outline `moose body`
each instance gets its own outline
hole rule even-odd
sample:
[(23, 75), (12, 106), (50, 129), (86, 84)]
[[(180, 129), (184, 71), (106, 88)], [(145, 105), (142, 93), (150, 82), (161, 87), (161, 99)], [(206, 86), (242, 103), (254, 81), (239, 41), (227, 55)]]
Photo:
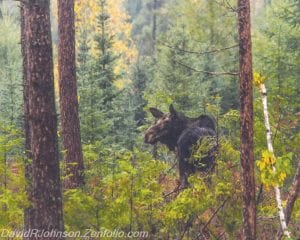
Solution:
[(206, 115), (202, 115), (197, 118), (190, 118), (181, 113), (177, 112), (172, 105), (170, 105), (169, 112), (165, 114), (156, 108), (150, 108), (150, 111), (157, 120), (156, 124), (147, 130), (145, 136), (145, 143), (152, 144), (159, 142), (166, 145), (170, 150), (176, 152), (179, 163), (179, 172), (181, 185), (186, 187), (188, 183), (188, 177), (192, 174), (196, 172), (196, 170), (201, 171), (206, 171), (212, 168), (215, 160), (214, 153), (216, 150), (216, 145), (209, 148), (202, 158), (197, 161), (202, 164), (195, 164), (195, 162), (191, 161), (193, 148), (199, 143), (201, 146), (201, 141), (207, 137), (214, 138), (216, 134), (214, 120), (210, 117)]

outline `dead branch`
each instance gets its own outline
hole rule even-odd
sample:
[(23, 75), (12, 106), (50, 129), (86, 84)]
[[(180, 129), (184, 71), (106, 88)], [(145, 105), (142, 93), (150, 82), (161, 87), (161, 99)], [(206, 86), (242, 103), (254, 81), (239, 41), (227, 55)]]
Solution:
[(217, 4), (223, 7), (224, 7), (224, 8), (236, 13), (238, 10), (238, 8), (237, 7), (233, 7), (229, 1), (227, 0), (223, 0), (222, 2), (216, 1)]
[(261, 184), (259, 189), (259, 193), (258, 193), (256, 201), (256, 205), (258, 205), (263, 194), (263, 184)]
[(176, 187), (174, 190), (164, 195), (163, 198), (165, 198), (173, 194), (173, 193), (177, 193), (182, 190), (186, 189), (186, 187)]
[(160, 42), (161, 45), (162, 43), (162, 45), (167, 47), (173, 50), (176, 50), (181, 52), (193, 54), (200, 55), (210, 54), (219, 52), (228, 50), (234, 48), (238, 47), (238, 45), (237, 44), (232, 46), (227, 47), (218, 49), (214, 49), (207, 51), (200, 51), (202, 52), (197, 51), (187, 50), (174, 46), (172, 46), (163, 42)]
[(227, 75), (236, 76), (240, 73), (236, 72), (212, 72), (201, 70), (196, 69), (185, 64), (179, 61), (174, 60), (174, 62), (193, 71), (203, 73), (210, 75), (218, 75), (216, 76), (223, 75)]
[(207, 222), (204, 226), (203, 229), (207, 228), (207, 227), (211, 222), (216, 215), (224, 206), (229, 199), (229, 195), (223, 202), (215, 211)]

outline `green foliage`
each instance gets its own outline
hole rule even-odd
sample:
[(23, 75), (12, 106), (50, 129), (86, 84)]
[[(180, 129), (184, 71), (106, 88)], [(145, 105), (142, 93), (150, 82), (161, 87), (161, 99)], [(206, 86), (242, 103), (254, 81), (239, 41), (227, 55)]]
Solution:
[(144, 64), (140, 59), (138, 59), (137, 64), (138, 65), (134, 66), (134, 67), (132, 75), (133, 80), (132, 87), (133, 89), (132, 104), (134, 107), (134, 119), (135, 121), (138, 126), (143, 124), (144, 123), (146, 112), (145, 114), (144, 108), (146, 104), (146, 102), (143, 96), (144, 95), (144, 91), (146, 87), (146, 82), (149, 80), (147, 75), (146, 72)]
[[(277, 107), (273, 109), (284, 116), (289, 117), (292, 112), (299, 108), (299, 102), (297, 97), (299, 86), (299, 63), (300, 59), (299, 50), (299, 42), (300, 40), (297, 28), (283, 17), (287, 9), (291, 9), (291, 14), (294, 8), (290, 8), (293, 1), (285, 0), (283, 1), (272, 1), (272, 4), (268, 6), (266, 10), (257, 21), (256, 31), (253, 39), (254, 43), (254, 65), (258, 72), (263, 74), (267, 79), (267, 89), (273, 94), (269, 97), (270, 101), (276, 103)], [(263, 21), (260, 19), (262, 18), (266, 19)]]
[[(133, 17), (131, 18), (133, 29), (133, 39), (134, 39), (140, 55), (141, 56), (153, 57), (155, 54), (155, 47), (156, 43), (153, 38), (154, 30), (156, 35), (156, 36), (165, 31), (168, 27), (170, 20), (166, 13), (166, 9), (171, 6), (168, 5), (173, 2), (169, 0), (130, 0), (125, 3), (129, 13)], [(153, 24), (154, 14), (156, 17), (156, 29), (154, 29), (154, 22)], [(153, 5), (156, 1), (156, 7)]]
[(260, 171), (261, 181), (268, 187), (273, 187), (278, 185), (282, 186), (287, 175), (291, 173), (291, 167), (292, 153), (289, 153), (283, 156), (275, 158), (274, 154), (266, 150), (262, 152), (262, 158), (256, 162), (257, 166)]
[[(184, 226), (188, 227), (194, 237), (200, 233), (195, 229), (201, 229), (209, 220), (212, 217), (213, 211), (217, 211), (213, 221), (222, 222), (218, 229), (213, 227), (215, 232), (226, 229), (229, 235), (231, 235), (239, 228), (241, 223), (238, 219), (240, 218), (240, 211), (237, 206), (234, 209), (225, 207), (218, 211), (216, 209), (221, 205), (226, 204), (230, 205), (234, 202), (236, 203), (241, 201), (239, 196), (241, 192), (240, 184), (231, 173), (228, 163), (220, 162), (217, 166), (216, 172), (210, 176), (191, 176), (189, 180), (191, 187), (182, 191), (170, 202), (165, 205), (163, 212), (163, 216), (164, 228), (162, 228), (160, 234), (169, 234), (173, 238), (180, 236), (187, 230)], [(186, 225), (188, 223), (191, 225)]]
[[(168, 29), (165, 33), (160, 33), (157, 45), (157, 56), (153, 65), (155, 70), (151, 82), (147, 84), (146, 98), (150, 106), (155, 106), (159, 103), (164, 104), (171, 102), (175, 102), (180, 110), (188, 109), (192, 114), (198, 114), (207, 110), (206, 107), (208, 103), (216, 103), (217, 95), (227, 100), (221, 101), (222, 108), (228, 110), (229, 107), (237, 108), (237, 89), (234, 85), (235, 77), (225, 75), (221, 77), (212, 73), (217, 72), (221, 72), (225, 69), (229, 72), (236, 72), (236, 58), (237, 54), (234, 48), (212, 53), (208, 53), (210, 49), (214, 50), (229, 47), (235, 44), (235, 31), (229, 26), (234, 26), (235, 16), (231, 15), (224, 9), (214, 2), (185, 0), (187, 1), (179, 1), (176, 5), (171, 3), (167, 4), (169, 8), (168, 15), (170, 22)], [(223, 36), (227, 36), (225, 42)], [(223, 17), (215, 18), (216, 15)]]
[(154, 238), (168, 236), (177, 237), (183, 234), (186, 222), (191, 222), (194, 227), (190, 229), (193, 235), (199, 234), (196, 230), (207, 222), (219, 205), (234, 204), (235, 208), (225, 207), (218, 211), (214, 221), (221, 221), (221, 226), (212, 230), (216, 232), (227, 228), (228, 234), (232, 235), (240, 228), (240, 218), (241, 210), (236, 203), (240, 201), (241, 188), (240, 183), (232, 172), (234, 165), (238, 160), (237, 154), (228, 141), (220, 151), (222, 158), (218, 160), (216, 170), (211, 176), (207, 175), (201, 176), (195, 175), (190, 177), (191, 188), (173, 192), (176, 186), (176, 178), (169, 171), (171, 165), (158, 160), (154, 160), (150, 154), (136, 149), (132, 151), (107, 148), (100, 142), (83, 146), (86, 168), (87, 184), (85, 188), (80, 190), (70, 190), (65, 193), (64, 201), (65, 205), (65, 219), (66, 229), (83, 230), (88, 227), (94, 230), (104, 229), (120, 229), (125, 231), (141, 229), (150, 232)]
[(0, 227), (12, 230), (20, 227), (23, 225), (23, 221), (22, 217), (24, 208), (29, 205), (27, 199), (25, 192), (25, 183), (24, 166), (22, 162), (22, 144), (23, 140), (21, 137), (21, 133), (12, 126), (7, 126), (0, 122), (0, 182), (1, 180), (0, 189), (0, 208), (2, 209), (0, 213)]
[(20, 127), (21, 123), (22, 110), (21, 107), (22, 96), (21, 92), (22, 86), (21, 69), (21, 54), (19, 40), (20, 33), (19, 26), (17, 18), (17, 14), (14, 10), (14, 8), (9, 8), (9, 6), (3, 3), (1, 7), (2, 14), (2, 18), (0, 21), (0, 67), (1, 65), (0, 74), (0, 121), (5, 122), (8, 124), (14, 124)]
[(92, 197), (87, 195), (86, 193), (81, 190), (74, 189), (70, 190), (64, 192), (64, 215), (65, 225), (66, 231), (83, 230), (89, 229), (96, 221), (95, 210), (97, 205), (96, 201)]
[[(237, 76), (229, 74), (213, 74), (213, 72), (238, 72), (238, 47), (220, 50), (237, 44), (236, 15), (230, 8), (236, 3), (232, 1), (178, 0), (156, 0), (157, 6), (154, 10), (154, 0), (128, 0), (125, 4), (131, 16), (130, 20), (133, 26), (132, 37), (139, 51), (137, 62), (132, 64), (130, 75), (125, 75), (125, 70), (114, 71), (121, 54), (113, 48), (115, 41), (128, 41), (120, 34), (113, 35), (108, 23), (111, 18), (106, 9), (106, 0), (90, 2), (99, 8), (97, 23), (90, 28), (81, 23), (78, 36), (77, 67), (79, 98), (79, 107), (85, 166), (86, 186), (82, 189), (64, 191), (64, 217), (66, 230), (106, 229), (137, 230), (149, 231), (151, 239), (180, 239), (199, 238), (199, 234), (206, 231), (217, 239), (222, 233), (225, 239), (239, 239), (242, 219), (240, 161), (240, 119)], [(269, 113), (275, 157), (267, 151), (266, 137), (260, 93), (256, 90), (254, 94), (254, 151), (257, 168), (255, 174), (257, 184), (262, 183), (266, 186), (280, 185), (284, 200), (287, 195), (300, 154), (299, 111), (300, 107), (299, 94), (300, 84), (299, 4), (297, 0), (274, 0), (256, 10), (253, 20), (253, 52), (255, 72), (255, 83), (265, 82), (268, 90)], [(19, 21), (16, 6), (4, 1), (1, 6), (0, 37), (0, 122), (0, 228), (16, 229), (22, 226), (23, 211), (28, 205), (26, 197), (21, 133), (17, 130), (21, 125), (21, 81), (21, 57), (19, 43)], [(214, 116), (216, 120), (219, 146), (215, 170), (211, 174), (197, 173), (190, 177), (190, 188), (178, 191), (178, 176), (175, 155), (159, 144), (155, 147), (155, 160), (151, 153), (153, 147), (142, 144), (143, 133), (154, 119), (147, 119), (146, 111), (150, 107), (157, 107), (166, 113), (171, 102), (177, 109), (192, 117), (205, 113)], [(272, 239), (271, 234), (278, 229), (276, 203), (272, 192), (265, 188), (262, 199), (258, 206), (258, 238)], [(290, 226), (293, 236), (297, 236), (300, 203), (298, 198), (295, 205)], [(211, 145), (205, 140), (193, 155), (201, 159)], [(126, 80), (118, 85), (116, 80)], [(156, 15), (156, 27), (153, 21)]]
[(212, 156), (216, 155), (216, 151), (215, 153), (211, 153), (211, 149), (215, 148), (216, 150), (217, 142), (216, 137), (208, 136), (207, 137), (203, 137), (199, 139), (195, 145), (192, 150), (192, 154), (188, 161), (196, 166), (201, 168), (206, 167), (206, 163), (201, 162), (201, 159), (208, 157), (212, 157)]
[[(161, 173), (166, 169), (167, 165), (161, 162), (153, 160), (149, 154), (135, 150), (132, 152), (126, 151), (117, 153), (111, 149), (107, 150), (103, 149), (100, 144), (84, 146), (84, 157), (86, 162), (87, 184), (85, 190), (70, 190), (65, 193), (65, 219), (67, 228), (81, 230), (92, 226), (96, 231), (101, 228), (112, 229), (120, 229), (127, 230), (130, 228), (137, 228), (141, 225), (145, 227), (144, 230), (147, 230), (147, 220), (152, 213), (151, 208), (162, 202), (162, 187), (157, 183)], [(88, 219), (87, 222), (82, 220)]]
[[(124, 82), (125, 86), (117, 87), (117, 81), (125, 81), (124, 73), (118, 75), (115, 70), (116, 64), (120, 54), (114, 50), (113, 45), (117, 36), (113, 35), (109, 26), (109, 22), (111, 17), (108, 13), (107, 1), (102, 0), (97, 2), (100, 10), (97, 16), (97, 24), (93, 33), (89, 32), (83, 28), (80, 33), (78, 52), (78, 70), (77, 70), (79, 90), (79, 108), (81, 124), (81, 132), (83, 143), (93, 143), (100, 141), (105, 144), (109, 144), (113, 142), (127, 148), (132, 148), (134, 144), (132, 140), (135, 136), (134, 116), (135, 106), (132, 102), (134, 99), (133, 95), (132, 85)], [(92, 46), (91, 41), (89, 40), (92, 35), (96, 46)]]
[(79, 103), (81, 115), (81, 124), (82, 134), (84, 142), (93, 142), (109, 135), (113, 125), (113, 121), (110, 120), (112, 113), (112, 108), (111, 104), (115, 90), (112, 82), (116, 79), (113, 73), (113, 64), (115, 59), (111, 50), (112, 37), (108, 35), (107, 24), (109, 17), (106, 11), (106, 5), (105, 1), (99, 1), (99, 5), (101, 6), (101, 11), (98, 15), (98, 20), (96, 32), (94, 35), (96, 46), (92, 53), (88, 44), (87, 32), (82, 30), (78, 56), (79, 67), (78, 71), (79, 93), (80, 99)]

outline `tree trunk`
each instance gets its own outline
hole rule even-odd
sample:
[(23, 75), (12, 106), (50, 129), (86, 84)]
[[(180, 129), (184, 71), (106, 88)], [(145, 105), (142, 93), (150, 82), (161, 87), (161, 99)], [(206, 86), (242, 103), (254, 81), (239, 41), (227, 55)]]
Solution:
[[(260, 87), (262, 98), (263, 109), (265, 122), (266, 132), (267, 144), (269, 152), (273, 154), (274, 156), (274, 151), (272, 143), (271, 134), (271, 130), (268, 113), (267, 102), (267, 93), (266, 88), (264, 83), (263, 82), (260, 86)], [(278, 185), (277, 185), (273, 188), (275, 189), (275, 193), (278, 211), (279, 218), (281, 227), (283, 229), (284, 233), (287, 237), (290, 237), (290, 235), (287, 228), (287, 224), (282, 204), (282, 200), (280, 190)], [(273, 171), (276, 172), (276, 169), (274, 165), (273, 167)]]
[(252, 70), (252, 54), (251, 33), (250, 10), (250, 4), (249, 0), (238, 0), (238, 20), (239, 42), (240, 68), (240, 101), (241, 107), (240, 112), (241, 134), (240, 138), (241, 142), (241, 163), (242, 171), (243, 201), (243, 230), (242, 239), (247, 240), (255, 240), (256, 230), (256, 218), (255, 195), (254, 163), (253, 148), (253, 94), (252, 81), (253, 77)]
[[(300, 189), (300, 164), (299, 162), (297, 169), (292, 185), (291, 190), (290, 188), (289, 194), (287, 198), (286, 208), (285, 212), (286, 220), (286, 224), (288, 225), (291, 218), (292, 211), (295, 203), (298, 197)], [(279, 230), (277, 233), (277, 239), (279, 240), (281, 239), (284, 232), (283, 231), (281, 226)]]
[[(53, 74), (52, 47), (49, 0), (30, 0), (23, 3), (24, 19), (23, 30), (21, 31), (25, 37), (25, 41), (22, 41), (23, 57), (25, 54), (24, 63), (24, 79), (26, 79), (25, 92), (29, 95), (25, 99), (25, 109), (28, 105), (28, 113), (24, 124), (28, 123), (28, 128), (25, 128), (30, 137), (30, 145), (32, 161), (32, 172), (30, 172), (32, 180), (30, 191), (31, 201), (32, 205), (25, 223), (25, 229), (36, 229), (41, 233), (46, 230), (51, 231), (63, 231), (62, 201), (59, 168), (57, 140), (57, 118), (55, 108), (55, 104)], [(62, 239), (59, 237), (42, 237), (32, 236), (28, 239)]]
[[(23, 109), (24, 117), (23, 126), (25, 142), (24, 143), (25, 156), (24, 160), (25, 168), (25, 176), (27, 183), (27, 189), (28, 200), (32, 202), (32, 195), (31, 197), (32, 189), (32, 165), (29, 160), (32, 159), (31, 150), (31, 142), (29, 120), (29, 103), (28, 96), (29, 92), (28, 83), (28, 77), (29, 77), (27, 69), (28, 69), (27, 62), (27, 54), (26, 47), (28, 43), (26, 36), (26, 14), (28, 15), (26, 6), (22, 2), (20, 7), (21, 13), (20, 12), (21, 20), (21, 48), (23, 63)], [(25, 230), (29, 230), (31, 228), (29, 219), (30, 215), (30, 211), (32, 211), (32, 207), (30, 206), (24, 210), (24, 224), (26, 228)]]
[(58, 46), (59, 72), (60, 103), (62, 134), (62, 140), (64, 151), (66, 151), (65, 155), (66, 175), (67, 177), (64, 183), (65, 188), (77, 188), (84, 185), (84, 180), (83, 173), (84, 169), (81, 142), (80, 133), (80, 125), (78, 113), (78, 98), (77, 94), (76, 71), (75, 48), (75, 37), (74, 14), (74, 0), (58, 0), (58, 35), (59, 39)]

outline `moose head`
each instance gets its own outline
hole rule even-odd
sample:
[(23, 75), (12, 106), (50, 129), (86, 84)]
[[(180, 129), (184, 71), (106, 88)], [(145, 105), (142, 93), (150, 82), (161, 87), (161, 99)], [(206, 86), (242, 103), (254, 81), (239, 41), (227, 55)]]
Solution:
[(169, 107), (169, 113), (164, 113), (156, 108), (149, 108), (151, 114), (155, 117), (156, 123), (147, 130), (145, 134), (145, 143), (152, 144), (156, 144), (154, 143), (160, 142), (166, 145), (171, 151), (175, 150), (176, 145), (179, 138), (183, 131), (188, 128), (195, 127), (207, 128), (215, 132), (215, 125), (214, 120), (210, 117), (206, 115), (201, 115), (196, 118), (190, 118), (181, 113), (176, 111), (172, 104)]
[(146, 131), (145, 136), (145, 143), (151, 144), (155, 144), (156, 142), (160, 142), (167, 145), (170, 150), (174, 150), (176, 145), (177, 140), (182, 132), (187, 126), (188, 120), (184, 115), (180, 113), (175, 110), (172, 103), (169, 108), (169, 113), (164, 113), (159, 110), (155, 108), (151, 108), (149, 109), (151, 113), (156, 119), (156, 124), (152, 126)]

